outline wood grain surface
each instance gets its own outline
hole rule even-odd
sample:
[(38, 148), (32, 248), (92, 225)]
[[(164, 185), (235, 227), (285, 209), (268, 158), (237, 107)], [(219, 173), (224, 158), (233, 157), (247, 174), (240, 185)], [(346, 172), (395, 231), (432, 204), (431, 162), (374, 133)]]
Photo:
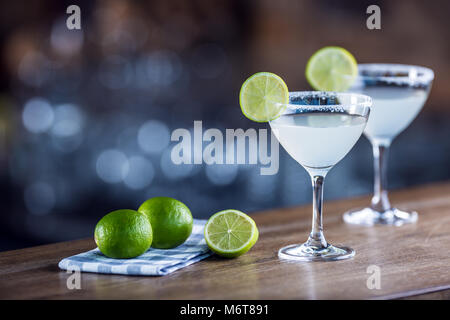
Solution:
[[(384, 226), (366, 227), (347, 225), (342, 221), (342, 213), (349, 209), (367, 204), (370, 197), (343, 200), (325, 203), (325, 234), (329, 243), (349, 245), (356, 250), (356, 256), (350, 260), (334, 262), (288, 262), (277, 259), (277, 250), (287, 244), (303, 242), (308, 235), (311, 221), (311, 206), (280, 209), (252, 214), (260, 230), (260, 239), (250, 252), (236, 259), (229, 260), (212, 257), (163, 277), (140, 277), (81, 273), (81, 290), (69, 290), (65, 284), (70, 274), (58, 269), (57, 264), (62, 258), (95, 248), (94, 240), (88, 239), (66, 242), (0, 253), (0, 299), (362, 299), (431, 298), (448, 299), (450, 287), (450, 182), (391, 192), (391, 199), (396, 206), (407, 209), (416, 209), (419, 213), (418, 223), (400, 227)], [(381, 288), (369, 290), (366, 284), (368, 278), (367, 267), (371, 265), (379, 266), (381, 271)]]

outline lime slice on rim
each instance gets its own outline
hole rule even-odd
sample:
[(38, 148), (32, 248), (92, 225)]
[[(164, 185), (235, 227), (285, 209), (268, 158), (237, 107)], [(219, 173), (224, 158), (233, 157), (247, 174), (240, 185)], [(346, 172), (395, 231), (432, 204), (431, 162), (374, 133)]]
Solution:
[(358, 73), (358, 68), (356, 60), (350, 52), (343, 48), (334, 46), (332, 47), (324, 47), (313, 54), (308, 61), (306, 69), (305, 75), (309, 83), (315, 90), (324, 91), (345, 91), (349, 89), (355, 80)]
[(221, 256), (229, 258), (237, 257), (249, 251), (258, 239), (259, 233), (256, 225), (252, 218), (240, 211), (229, 209), (215, 213), (207, 222), (205, 226), (204, 233), (205, 239), (207, 244), (212, 251)]
[(265, 122), (273, 120), (279, 117), (284, 111), (289, 100), (289, 92), (286, 84), (280, 77), (272, 73), (266, 72), (260, 72), (253, 75), (246, 80), (241, 87), (239, 99), (242, 112), (250, 120), (258, 122)]

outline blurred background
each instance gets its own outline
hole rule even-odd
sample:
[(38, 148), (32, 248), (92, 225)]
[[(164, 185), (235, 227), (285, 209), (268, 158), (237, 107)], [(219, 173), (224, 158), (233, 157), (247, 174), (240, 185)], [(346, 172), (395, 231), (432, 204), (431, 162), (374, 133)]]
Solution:
[[(311, 203), (310, 177), (280, 146), (280, 169), (278, 175), (260, 176), (260, 165), (175, 165), (170, 161), (171, 133), (176, 128), (192, 129), (194, 120), (203, 120), (203, 128), (268, 128), (268, 124), (258, 124), (245, 119), (239, 108), (238, 95), (241, 84), (250, 75), (259, 71), (271, 71), (283, 77), (292, 91), (310, 89), (304, 77), (305, 62), (318, 49), (327, 45), (343, 46), (353, 53), (359, 62), (386, 62), (423, 65), (435, 70), (435, 81), (428, 101), (417, 119), (394, 141), (389, 162), (389, 186), (393, 189), (450, 179), (450, 115), (448, 90), (450, 86), (450, 1), (399, 0), (395, 1), (271, 0), (249, 1), (228, 0), (74, 1), (2, 1), (0, 13), (0, 251), (40, 244), (91, 236), (96, 222), (107, 212), (120, 208), (135, 208), (151, 196), (172, 196), (186, 203), (196, 218), (206, 218), (220, 209), (235, 208), (248, 212)], [(350, 153), (328, 174), (325, 190), (325, 200), (349, 197), (371, 193), (373, 180), (371, 146), (363, 137)], [(366, 29), (366, 9), (371, 3), (381, 6), (382, 30)], [(68, 30), (66, 8), (73, 3), (81, 7), (81, 30)]]

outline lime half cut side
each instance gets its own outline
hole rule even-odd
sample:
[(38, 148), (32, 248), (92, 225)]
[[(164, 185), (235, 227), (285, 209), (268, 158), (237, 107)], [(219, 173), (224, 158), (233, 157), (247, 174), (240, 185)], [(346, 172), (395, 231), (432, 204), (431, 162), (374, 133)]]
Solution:
[(237, 257), (249, 251), (258, 239), (259, 233), (256, 225), (252, 218), (240, 211), (230, 209), (221, 211), (213, 215), (208, 221), (205, 226), (204, 233), (206, 242), (210, 249), (217, 254), (223, 257), (232, 258)]
[(242, 85), (239, 99), (242, 112), (250, 120), (258, 122), (267, 122), (278, 118), (284, 111), (289, 100), (289, 92), (286, 84), (280, 77), (272, 73), (266, 72), (259, 72), (248, 78)]
[(354, 82), (358, 74), (358, 68), (356, 60), (350, 52), (343, 48), (339, 47), (324, 47), (313, 54), (308, 61), (306, 69), (305, 75), (309, 83), (315, 90), (324, 91), (340, 91), (340, 92), (348, 90)]

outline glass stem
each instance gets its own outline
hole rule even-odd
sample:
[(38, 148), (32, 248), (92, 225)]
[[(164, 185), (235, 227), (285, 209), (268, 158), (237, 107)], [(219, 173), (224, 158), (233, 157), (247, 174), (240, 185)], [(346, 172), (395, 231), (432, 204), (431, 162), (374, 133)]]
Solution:
[(375, 143), (373, 145), (374, 167), (374, 194), (372, 199), (371, 204), (372, 209), (382, 213), (390, 209), (391, 207), (388, 197), (387, 186), (387, 163), (388, 157), (389, 145), (383, 145)]
[(307, 242), (307, 245), (312, 246), (316, 248), (326, 248), (328, 245), (323, 233), (323, 217), (322, 213), (323, 199), (323, 191), (324, 175), (311, 175), (312, 182), (313, 188), (313, 210), (312, 225), (312, 229)]

